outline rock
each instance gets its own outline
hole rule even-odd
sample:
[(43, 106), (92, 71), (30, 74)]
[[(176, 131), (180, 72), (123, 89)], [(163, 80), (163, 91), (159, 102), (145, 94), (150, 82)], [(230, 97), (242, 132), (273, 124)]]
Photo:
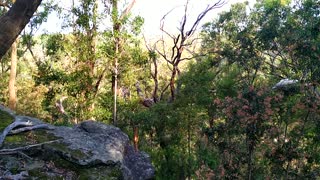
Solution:
[[(128, 136), (116, 127), (93, 121), (85, 121), (73, 127), (55, 126), (49, 125), (51, 130), (45, 129), (39, 129), (6, 137), (2, 149), (19, 147), (56, 140), (56, 142), (39, 146), (24, 150), (19, 153), (4, 155), (0, 155), (0, 177), (8, 177), (27, 176), (27, 179), (39, 178), (42, 179), (53, 179), (57, 178), (70, 179), (130, 179), (134, 180), (139, 179), (153, 179), (155, 171), (147, 154), (143, 152), (136, 152), (130, 144)], [(25, 116), (17, 116), (11, 111), (5, 108), (0, 105), (0, 121), (5, 122), (7, 127), (14, 119), (21, 121), (29, 121), (35, 124), (46, 124), (37, 119)], [(1, 131), (5, 128), (3, 123), (0, 126)], [(8, 117), (13, 117), (9, 121)]]
[(128, 173), (126, 173), (126, 176), (129, 176), (124, 179), (142, 180), (145, 179), (152, 179), (154, 175), (154, 168), (147, 162), (150, 162), (150, 158), (149, 155), (143, 152), (135, 152), (134, 148), (132, 146), (128, 146), (126, 149), (126, 156), (123, 158), (125, 159), (124, 162), (126, 168), (128, 168)]

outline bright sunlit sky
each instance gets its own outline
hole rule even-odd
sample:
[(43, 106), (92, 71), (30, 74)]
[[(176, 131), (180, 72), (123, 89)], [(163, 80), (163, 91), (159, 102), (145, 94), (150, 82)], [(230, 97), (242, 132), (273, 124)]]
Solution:
[[(160, 27), (160, 21), (164, 15), (168, 13), (170, 10), (174, 9), (166, 18), (165, 25), (165, 29), (171, 33), (177, 32), (177, 28), (180, 22), (183, 15), (184, 7), (186, 0), (137, 0), (137, 1), (132, 10), (132, 14), (142, 16), (145, 20), (144, 28), (143, 29), (143, 33), (148, 39), (152, 39), (161, 34)], [(204, 10), (208, 5), (217, 2), (216, 0), (190, 0), (189, 5), (188, 14), (188, 18), (187, 27), (189, 27), (196, 18), (198, 14)], [(48, 22), (42, 25), (40, 31), (41, 32), (47, 31), (49, 33), (58, 31), (61, 26), (61, 20), (58, 20), (57, 15), (53, 13), (49, 15)], [(207, 14), (205, 18), (201, 22), (199, 27), (200, 29), (201, 25), (212, 20), (221, 12), (230, 9), (231, 5), (238, 2), (243, 2), (246, 0), (225, 0), (228, 2), (221, 8), (215, 9)], [(247, 0), (251, 8), (256, 0)], [(63, 4), (67, 2), (66, 0), (60, 0)], [(130, 0), (125, 1), (130, 2)]]
[[(179, 25), (184, 12), (184, 6), (187, 0), (137, 0), (136, 6), (133, 10), (133, 13), (141, 16), (145, 18), (145, 22), (144, 31), (147, 37), (151, 37), (157, 35), (161, 33), (160, 28), (160, 21), (164, 15), (174, 8), (175, 8), (166, 18), (165, 25), (165, 29), (171, 32), (177, 32), (177, 28)], [(217, 0), (190, 0), (188, 10), (188, 15), (189, 21), (186, 22), (189, 28), (195, 20), (198, 14), (204, 10), (208, 5), (214, 4)], [(240, 2), (244, 2), (246, 0), (227, 0), (227, 2), (222, 8), (211, 10), (201, 22), (199, 28), (201, 28), (201, 25), (214, 19), (217, 15), (223, 11), (227, 11), (231, 7), (231, 3), (232, 4)], [(247, 0), (250, 2), (250, 6), (253, 6), (255, 0)]]

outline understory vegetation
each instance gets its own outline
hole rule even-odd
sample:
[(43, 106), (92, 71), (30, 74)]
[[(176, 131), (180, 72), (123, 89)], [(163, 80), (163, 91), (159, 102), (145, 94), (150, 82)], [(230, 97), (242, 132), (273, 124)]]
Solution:
[[(171, 34), (163, 29), (164, 37), (150, 44), (143, 35), (142, 30), (144, 18), (130, 13), (133, 4), (127, 4), (123, 10), (116, 0), (103, 4), (97, 0), (81, 0), (68, 10), (51, 2), (44, 3), (25, 31), (19, 37), (17, 52), (18, 58), (16, 80), (16, 109), (18, 113), (36, 117), (56, 125), (71, 125), (90, 119), (118, 126), (128, 134), (136, 148), (149, 154), (156, 169), (156, 179), (317, 179), (320, 175), (320, 95), (319, 91), (320, 75), (320, 4), (318, 0), (259, 0), (250, 9), (248, 3), (233, 4), (231, 9), (220, 14), (197, 31), (192, 27), (188, 29), (185, 22), (189, 21), (186, 8), (177, 34)], [(60, 33), (35, 35), (36, 30), (52, 11), (58, 12), (63, 17), (68, 14), (64, 20), (64, 29)], [(11, 51), (0, 62), (0, 103), (9, 106), (9, 86)], [(111, 26), (103, 29), (102, 19), (109, 19)], [(0, 7), (0, 13), (5, 12), (5, 8)], [(199, 22), (193, 22), (196, 28)]]

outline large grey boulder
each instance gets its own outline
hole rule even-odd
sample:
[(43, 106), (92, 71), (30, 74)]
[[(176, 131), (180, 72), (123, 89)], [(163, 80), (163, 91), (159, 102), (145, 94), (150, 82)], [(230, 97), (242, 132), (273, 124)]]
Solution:
[[(46, 178), (81, 179), (152, 179), (154, 176), (154, 168), (150, 162), (150, 158), (145, 152), (136, 152), (130, 144), (128, 136), (116, 127), (93, 121), (85, 121), (73, 127), (55, 126), (47, 124), (49, 128), (45, 129), (38, 129), (6, 137), (3, 146), (0, 150), (27, 146), (31, 144), (38, 144), (50, 141), (53, 142), (15, 152), (11, 154), (0, 154), (0, 177), (14, 177), (30, 179)], [(14, 121), (29, 121), (33, 124), (46, 124), (37, 119), (25, 116), (16, 116), (11, 111), (0, 106), (0, 133), (4, 130), (4, 126), (8, 125)]]

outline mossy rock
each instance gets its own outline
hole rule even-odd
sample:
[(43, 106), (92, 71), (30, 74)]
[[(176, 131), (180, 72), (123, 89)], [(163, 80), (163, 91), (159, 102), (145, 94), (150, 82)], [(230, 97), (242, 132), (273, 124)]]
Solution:
[(14, 122), (14, 117), (7, 112), (4, 111), (0, 109), (0, 132), (1, 132), (9, 125)]
[(6, 137), (2, 149), (9, 149), (39, 144), (30, 148), (25, 148), (21, 151), (5, 155), (0, 155), (0, 180), (5, 175), (1, 173), (18, 174), (22, 172), (27, 172), (27, 179), (90, 179), (94, 180), (99, 179), (150, 179), (154, 177), (154, 169), (148, 156), (140, 152), (136, 152), (130, 144), (128, 136), (122, 132), (119, 128), (101, 123), (92, 121), (86, 121), (73, 127), (57, 126), (46, 124), (37, 119), (25, 116), (17, 116), (9, 112), (3, 111), (0, 104), (0, 128), (2, 131), (15, 120), (26, 122), (30, 121), (33, 125), (44, 124), (50, 129), (38, 129)]

